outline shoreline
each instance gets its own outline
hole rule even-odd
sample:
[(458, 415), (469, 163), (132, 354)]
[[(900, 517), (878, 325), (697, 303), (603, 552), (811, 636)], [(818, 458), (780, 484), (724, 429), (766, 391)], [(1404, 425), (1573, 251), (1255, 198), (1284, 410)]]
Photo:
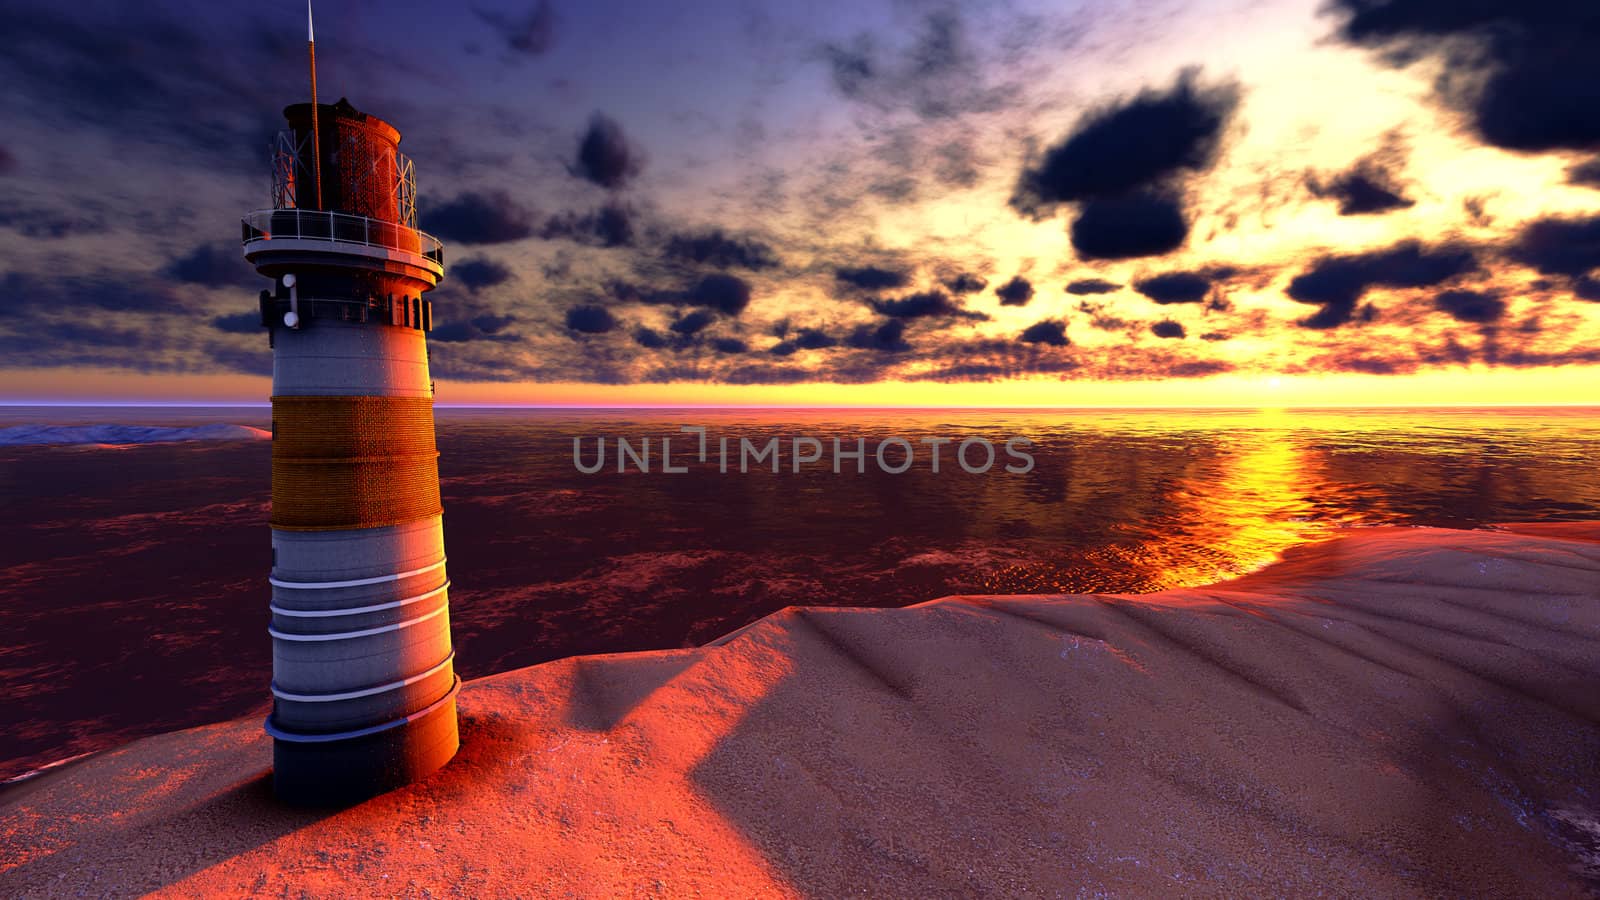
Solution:
[(19, 851), (0, 871), (0, 893), (163, 890), (179, 896), (299, 887), (329, 892), (463, 888), (471, 891), (818, 894), (865, 888), (880, 896), (1055, 892), (1071, 885), (1114, 892), (1359, 890), (1372, 894), (1478, 891), (1577, 896), (1600, 887), (1600, 798), (1591, 795), (1600, 724), (1600, 523), (1499, 523), (1491, 531), (1379, 526), (1292, 548), (1264, 569), (1215, 585), (1134, 595), (964, 595), (893, 609), (790, 607), (698, 648), (574, 657), (473, 680), (462, 690), (462, 754), (435, 777), (347, 810), (293, 810), (276, 805), (265, 785), (271, 750), (254, 717), (164, 734), (86, 756), (0, 788), (0, 834)]

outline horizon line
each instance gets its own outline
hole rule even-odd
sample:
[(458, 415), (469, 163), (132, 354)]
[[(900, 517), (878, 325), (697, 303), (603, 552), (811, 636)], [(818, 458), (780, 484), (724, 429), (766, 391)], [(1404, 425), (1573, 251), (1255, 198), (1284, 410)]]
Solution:
[[(563, 404), (475, 403), (435, 403), (435, 409), (612, 410), (668, 410), (691, 409), (734, 410), (824, 410), (857, 411), (954, 410), (994, 411), (1027, 410), (1331, 410), (1416, 409), (1567, 409), (1600, 408), (1600, 400), (1576, 402), (1488, 403), (1304, 404), (1095, 404), (1073, 405), (980, 405), (958, 404), (905, 405), (819, 404)], [(0, 399), (0, 408), (160, 408), (271, 409), (269, 401), (112, 401), (17, 401)]]

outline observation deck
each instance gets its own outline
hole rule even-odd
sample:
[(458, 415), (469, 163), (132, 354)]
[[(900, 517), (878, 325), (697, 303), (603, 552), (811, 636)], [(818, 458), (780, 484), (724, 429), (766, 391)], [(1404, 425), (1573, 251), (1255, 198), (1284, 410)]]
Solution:
[(444, 275), (444, 246), (438, 239), (408, 225), (361, 215), (333, 211), (298, 208), (278, 208), (253, 211), (242, 218), (242, 242), (246, 259), (259, 268), (265, 265), (312, 261), (331, 252), (370, 260), (377, 269), (397, 264), (428, 273), (430, 284), (436, 284)]

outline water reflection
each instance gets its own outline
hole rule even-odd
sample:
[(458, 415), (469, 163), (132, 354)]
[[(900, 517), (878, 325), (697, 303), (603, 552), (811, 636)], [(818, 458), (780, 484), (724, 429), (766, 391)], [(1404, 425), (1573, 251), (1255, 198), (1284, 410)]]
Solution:
[(1103, 510), (1101, 535), (1083, 534), (1071, 545), (1034, 563), (1009, 567), (986, 580), (986, 588), (999, 592), (1143, 591), (1204, 584), (1258, 570), (1291, 546), (1321, 537), (1339, 526), (1370, 521), (1376, 512), (1345, 508), (1330, 516), (1318, 512), (1317, 451), (1291, 440), (1282, 413), (1263, 411), (1246, 427), (1237, 421), (1229, 437), (1190, 435), (1181, 440), (1164, 440), (1150, 453), (1166, 455), (1166, 462), (1140, 454), (1118, 454), (1120, 465), (1102, 464), (1073, 491), (1069, 485), (1077, 454), (1071, 448), (1060, 454), (1067, 461), (1029, 492), (1030, 499), (1058, 508), (1079, 505), (1086, 511)]
[[(1284, 550), (1325, 533), (1337, 523), (1314, 515), (1312, 496), (1315, 490), (1308, 476), (1311, 452), (1290, 443), (1279, 430), (1254, 431), (1224, 457), (1217, 477), (1184, 479), (1171, 492), (1172, 512), (1153, 527), (1184, 536), (1184, 543), (1148, 538), (1141, 541), (1143, 567), (1157, 574), (1153, 580), (1162, 586), (1197, 585), (1243, 574), (1268, 564)], [(1346, 510), (1347, 519), (1360, 514)]]
[[(546, 506), (508, 529), (549, 533), (552, 520), (563, 520), (560, 537), (545, 545), (541, 565), (563, 567), (559, 545), (571, 534), (610, 535), (611, 547), (573, 546), (572, 575), (596, 568), (597, 554), (701, 551), (723, 554), (728, 567), (748, 573), (788, 559), (791, 586), (820, 581), (811, 595), (788, 594), (803, 602), (912, 602), (932, 591), (1134, 591), (1203, 582), (1257, 568), (1293, 543), (1322, 536), (1341, 526), (1388, 523), (1468, 525), (1514, 518), (1580, 518), (1597, 512), (1596, 475), (1579, 463), (1600, 441), (1592, 411), (1531, 415), (1523, 411), (1370, 412), (805, 412), (700, 411), (684, 413), (457, 413), (451, 430), (464, 448), (506, 438), (515, 423), (529, 430), (521, 436), (522, 486), (554, 483), (582, 498), (572, 510)], [(1017, 433), (1036, 439), (1036, 469), (1026, 476), (970, 476), (949, 469), (935, 477), (922, 465), (902, 475), (817, 472), (729, 475), (695, 471), (679, 476), (615, 474), (575, 477), (565, 459), (571, 435), (673, 433), (679, 424), (700, 424), (734, 439), (810, 434), (825, 439), (983, 435), (998, 441)], [(461, 504), (517, 478), (478, 449), (454, 454)], [(925, 577), (938, 559), (946, 565), (938, 577)]]

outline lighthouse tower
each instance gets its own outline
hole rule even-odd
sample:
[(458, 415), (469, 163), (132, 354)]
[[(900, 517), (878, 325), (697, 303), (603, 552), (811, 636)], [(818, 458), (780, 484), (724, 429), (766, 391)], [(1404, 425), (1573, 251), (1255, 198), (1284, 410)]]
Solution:
[(265, 727), (274, 739), (274, 784), (279, 797), (291, 802), (320, 804), (353, 802), (419, 778), (448, 762), (458, 748), (454, 670), (426, 335), (433, 321), (426, 294), (444, 275), (442, 244), (416, 228), (413, 165), (398, 149), (399, 131), (342, 101), (290, 105), (273, 154), (273, 205), (243, 218), (243, 256), (274, 285), (259, 298), (273, 353), (271, 640), (273, 645), (273, 709)]

